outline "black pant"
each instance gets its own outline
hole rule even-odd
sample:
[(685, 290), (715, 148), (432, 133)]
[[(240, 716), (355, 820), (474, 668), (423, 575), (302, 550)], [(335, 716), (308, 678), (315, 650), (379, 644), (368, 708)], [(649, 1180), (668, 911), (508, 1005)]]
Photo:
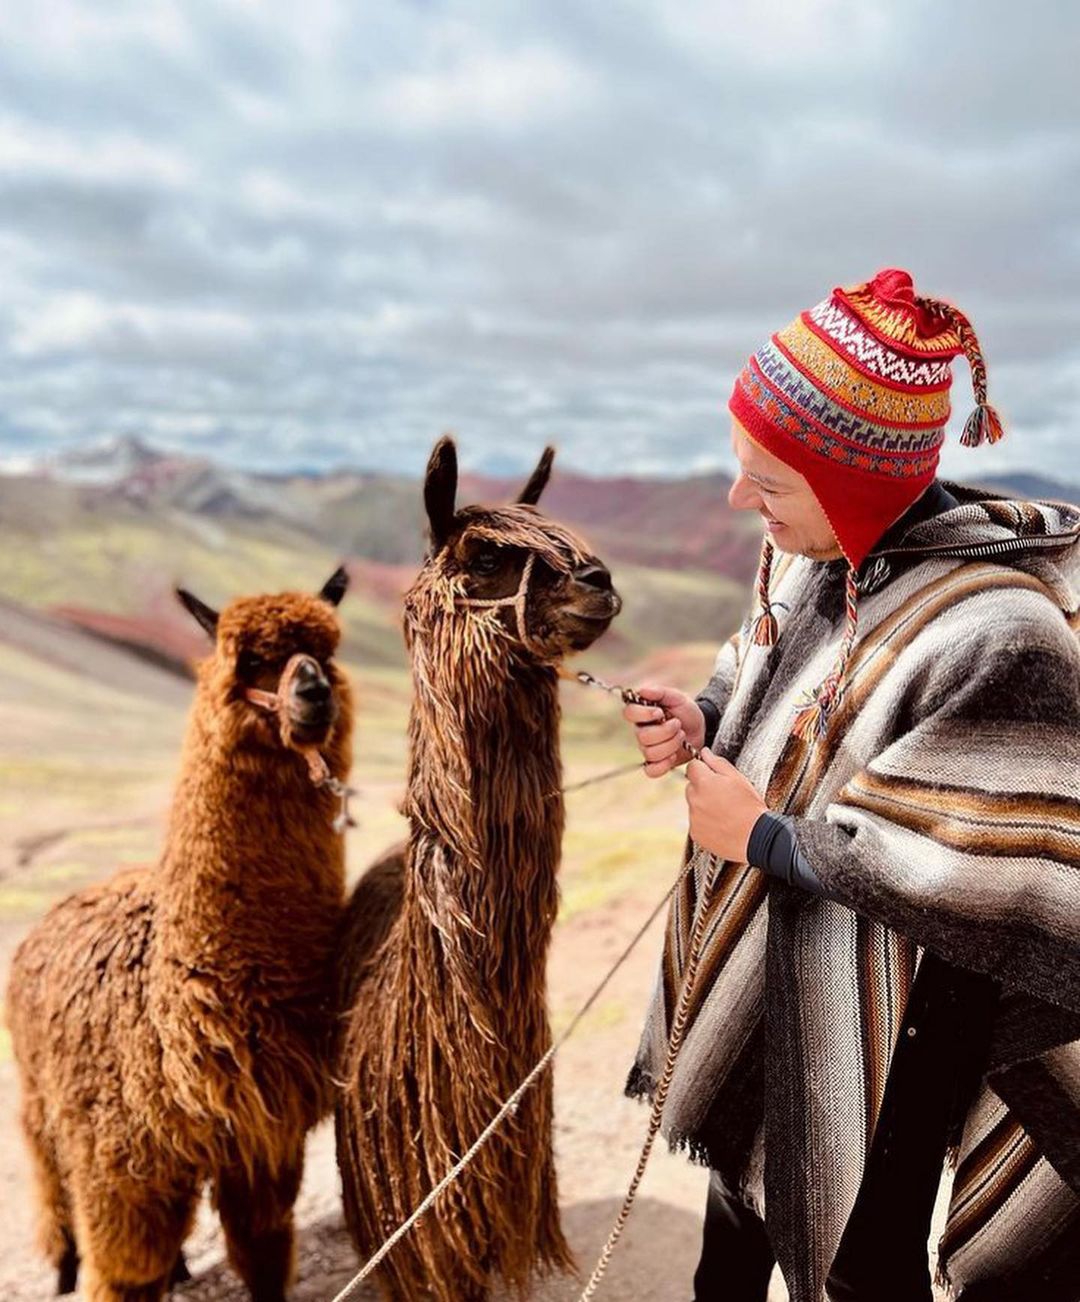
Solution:
[[(993, 981), (954, 968), (927, 952), (921, 961), (887, 1082), (883, 1104), (859, 1193), (826, 1285), (831, 1302), (933, 1302), (928, 1246), (931, 1219), (948, 1147), (959, 1138), (958, 1131), (982, 1074), (997, 991)], [(729, 1194), (715, 1172), (710, 1180), (701, 1257), (694, 1282), (696, 1302), (766, 1302), (769, 1279), (775, 1259), (763, 1222)]]

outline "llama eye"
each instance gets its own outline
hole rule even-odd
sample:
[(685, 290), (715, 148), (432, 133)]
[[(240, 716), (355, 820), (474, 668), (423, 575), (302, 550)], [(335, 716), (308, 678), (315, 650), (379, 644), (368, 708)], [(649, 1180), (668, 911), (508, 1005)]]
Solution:
[(484, 551), (477, 554), (470, 563), (470, 569), (473, 574), (483, 577), (493, 575), (499, 567), (499, 558), (497, 553), (493, 551)]

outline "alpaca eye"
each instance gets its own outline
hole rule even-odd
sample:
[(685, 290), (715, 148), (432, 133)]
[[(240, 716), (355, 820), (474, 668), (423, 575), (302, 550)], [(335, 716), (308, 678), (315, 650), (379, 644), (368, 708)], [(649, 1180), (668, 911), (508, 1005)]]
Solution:
[(239, 674), (244, 677), (250, 677), (256, 674), (265, 663), (263, 658), (252, 652), (244, 651), (238, 656), (237, 669)]
[(470, 563), (470, 568), (473, 574), (483, 577), (493, 575), (499, 567), (499, 558), (497, 553), (493, 551), (484, 551), (477, 554)]

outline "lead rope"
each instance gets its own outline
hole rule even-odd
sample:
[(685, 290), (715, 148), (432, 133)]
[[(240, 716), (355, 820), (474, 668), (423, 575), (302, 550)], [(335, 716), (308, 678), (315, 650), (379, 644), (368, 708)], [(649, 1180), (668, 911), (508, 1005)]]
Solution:
[[(567, 1026), (505, 1102), (470, 1147), (335, 1297), (331, 1302), (350, 1302), (360, 1286), (449, 1187), (460, 1177), (510, 1114), (515, 1114), (521, 1099), (549, 1066), (689, 874), (703, 872), (697, 919), (692, 933), (680, 995), (672, 1023), (665, 1063), (653, 1100), (645, 1142), (623, 1204), (591, 1276), (577, 1302), (586, 1302), (595, 1295), (628, 1219), (652, 1151), (685, 1031), (717, 869), (716, 856), (696, 846), (675, 880)], [(560, 671), (560, 676), (620, 697), (624, 703), (658, 707), (670, 718), (668, 710), (631, 689), (608, 683), (585, 671)], [(471, 604), (497, 605), (514, 604), (527, 590), (527, 573), (515, 598), (487, 601), (465, 599)], [(700, 758), (701, 750), (684, 742), (692, 758)], [(630, 770), (620, 769), (592, 780), (598, 781)]]
[(679, 998), (672, 1023), (664, 1067), (653, 1098), (645, 1140), (633, 1175), (622, 1205), (588, 1282), (577, 1302), (586, 1302), (595, 1296), (610, 1263), (612, 1256), (625, 1228), (660, 1129), (664, 1107), (685, 1033), (715, 881), (717, 864), (716, 857), (700, 847), (695, 848), (676, 885), (688, 874), (702, 869), (702, 885), (697, 904), (697, 917), (691, 937)]
[(693, 864), (692, 860), (685, 865), (672, 885), (661, 899), (563, 1031), (500, 1108), (472, 1145), (365, 1264), (357, 1275), (333, 1298), (332, 1302), (346, 1302), (355, 1297), (360, 1284), (367, 1280), (397, 1244), (433, 1205), (445, 1190), (459, 1178), (507, 1118), (515, 1113), (522, 1098), (543, 1074), (589, 1012), (617, 973), (667, 905)]
[[(661, 709), (665, 720), (673, 717), (668, 710), (655, 701), (649, 700), (633, 689), (609, 683), (584, 670), (570, 671), (560, 667), (557, 671), (558, 676), (567, 680), (578, 682), (588, 687), (593, 687), (620, 698), (624, 704), (631, 704)], [(701, 750), (684, 740), (684, 748), (692, 759), (701, 759)]]
[[(654, 1094), (645, 1138), (639, 1158), (619, 1212), (586, 1286), (579, 1296), (578, 1302), (589, 1302), (597, 1292), (627, 1223), (662, 1123), (662, 1116), (677, 1060), (684, 1038), (716, 876), (716, 856), (696, 845), (667, 899), (691, 872), (702, 883), (697, 905), (697, 915), (688, 950), (680, 992), (672, 1022), (664, 1066)], [(632, 689), (608, 683), (585, 671), (566, 672), (560, 671), (560, 675), (620, 697), (623, 703), (657, 707), (657, 703), (648, 700)], [(701, 750), (684, 739), (683, 746), (693, 759), (701, 759)], [(671, 714), (661, 706), (665, 719)]]

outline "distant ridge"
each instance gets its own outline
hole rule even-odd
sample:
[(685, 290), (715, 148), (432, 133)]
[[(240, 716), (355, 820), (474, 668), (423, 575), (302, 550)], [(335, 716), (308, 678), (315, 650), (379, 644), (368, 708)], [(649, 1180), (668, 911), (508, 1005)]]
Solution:
[[(336, 563), (346, 559), (354, 577), (344, 610), (349, 654), (369, 667), (401, 665), (400, 599), (424, 553), (425, 527), (418, 479), (350, 470), (273, 476), (244, 472), (203, 457), (176, 455), (131, 438), (109, 441), (49, 460), (29, 473), (0, 475), (0, 533), (5, 549), (5, 566), (0, 568), (0, 595), (28, 610), (64, 616), (64, 627), (137, 654), (157, 667), (179, 671), (200, 644), (171, 591), (178, 582), (215, 604), (239, 593), (320, 584)], [(630, 666), (671, 643), (717, 644), (737, 626), (744, 610), (762, 539), (756, 513), (731, 511), (726, 502), (730, 479), (719, 472), (673, 479), (635, 477), (595, 478), (566, 469), (557, 463), (541, 508), (576, 528), (611, 567), (626, 610), (597, 654)], [(1039, 474), (1002, 474), (967, 480), (1009, 494), (1076, 501), (1077, 490)], [(514, 500), (525, 477), (462, 476), (459, 502)]]
[(998, 492), (1009, 493), (1029, 499), (1039, 499), (1080, 503), (1080, 487), (1040, 475), (1020, 472), (971, 478), (968, 482), (980, 484)]
[[(195, 509), (224, 510), (250, 505), (250, 486), (255, 483), (271, 490), (276, 486), (326, 482), (414, 485), (420, 478), (344, 465), (328, 469), (306, 468), (283, 472), (244, 471), (216, 462), (211, 457), (165, 450), (136, 435), (113, 436), (44, 456), (7, 474), (44, 475), (67, 482), (118, 486), (127, 481), (132, 493), (171, 483), (183, 485)], [(639, 495), (641, 486), (680, 488), (712, 484), (725, 489), (731, 478), (718, 470), (690, 476), (637, 475), (596, 477), (574, 469), (562, 468), (559, 476), (579, 485), (620, 485), (629, 500)], [(1025, 497), (1046, 497), (1058, 500), (1080, 500), (1080, 486), (1051, 477), (1019, 470), (991, 474), (962, 476), (966, 483), (984, 484), (999, 491), (1013, 491)], [(525, 476), (512, 471), (509, 456), (495, 453), (483, 469), (463, 475), (463, 483), (482, 495), (498, 498)], [(259, 492), (255, 501), (265, 500), (265, 492)]]
[[(317, 474), (272, 475), (236, 470), (207, 458), (172, 454), (133, 437), (108, 440), (46, 459), (30, 474), (0, 477), (0, 513), (28, 517), (31, 498), (40, 498), (39, 518), (101, 513), (172, 516), (221, 531), (241, 527), (269, 531), (278, 542), (300, 535), (341, 553), (391, 565), (415, 564), (423, 554), (424, 523), (418, 479), (343, 469)], [(674, 479), (624, 477), (595, 478), (562, 468), (558, 462), (542, 506), (574, 526), (606, 557), (649, 568), (680, 571), (703, 570), (747, 582), (753, 572), (761, 537), (755, 520), (731, 511), (725, 503), (731, 479), (719, 473)], [(498, 477), (463, 474), (458, 501), (512, 501), (526, 476)]]

